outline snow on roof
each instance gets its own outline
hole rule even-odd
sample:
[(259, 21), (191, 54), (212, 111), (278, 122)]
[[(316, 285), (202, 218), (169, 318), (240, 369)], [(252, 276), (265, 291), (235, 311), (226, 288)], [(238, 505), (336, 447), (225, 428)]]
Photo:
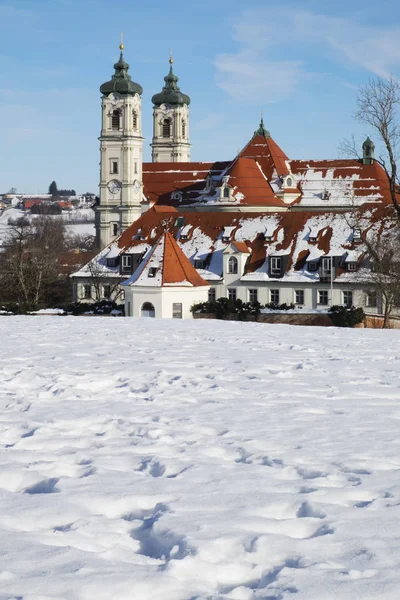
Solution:
[(195, 287), (208, 285), (197, 272), (172, 235), (167, 231), (157, 242), (149, 252), (135, 272), (124, 284), (128, 286), (145, 286), (151, 287), (174, 286), (191, 286)]

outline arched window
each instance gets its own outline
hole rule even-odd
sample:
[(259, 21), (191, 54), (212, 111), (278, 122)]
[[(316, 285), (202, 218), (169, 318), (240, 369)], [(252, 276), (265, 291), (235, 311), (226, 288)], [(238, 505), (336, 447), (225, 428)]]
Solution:
[(120, 128), (120, 111), (118, 110), (114, 110), (112, 114), (111, 123), (113, 131), (114, 130), (119, 130)]
[(228, 273), (233, 274), (237, 274), (238, 272), (238, 262), (236, 257), (232, 256), (231, 256), (228, 261)]
[(141, 316), (144, 317), (155, 317), (155, 309), (153, 304), (149, 302), (146, 302), (142, 305), (141, 310)]
[(133, 110), (132, 113), (132, 123), (133, 129), (135, 129), (136, 130), (138, 126), (138, 116), (136, 110)]
[(225, 198), (230, 198), (230, 191), (229, 187), (225, 187), (224, 189), (223, 196)]
[(185, 138), (186, 138), (186, 123), (184, 119), (182, 122), (182, 137)]
[(171, 120), (169, 119), (164, 119), (163, 123), (162, 124), (162, 137), (165, 138), (169, 138), (171, 135)]

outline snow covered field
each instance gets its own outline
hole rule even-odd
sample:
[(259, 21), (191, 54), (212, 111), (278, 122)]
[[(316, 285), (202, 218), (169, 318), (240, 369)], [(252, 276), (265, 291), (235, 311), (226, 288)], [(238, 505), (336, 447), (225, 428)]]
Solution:
[(326, 329), (210, 321), (171, 321), (84, 317), (0, 317), (0, 408), (0, 599), (47, 600), (53, 599), (84, 600), (341, 600), (398, 599), (400, 586), (400, 351), (399, 331)]

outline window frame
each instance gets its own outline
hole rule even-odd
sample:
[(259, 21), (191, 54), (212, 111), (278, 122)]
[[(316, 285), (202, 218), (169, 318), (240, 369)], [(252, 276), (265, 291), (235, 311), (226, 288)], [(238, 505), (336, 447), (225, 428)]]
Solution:
[[(321, 271), (323, 275), (330, 276), (332, 272), (332, 270), (333, 262), (332, 257), (325, 257), (327, 256), (321, 258)], [(325, 265), (329, 265), (328, 267)]]
[(258, 302), (258, 288), (249, 288), (248, 292), (249, 302), (254, 302), (252, 303)]
[(92, 285), (90, 284), (83, 284), (82, 289), (82, 299), (91, 299), (92, 297)]
[[(296, 289), (294, 290), (295, 294), (295, 304), (299, 305), (304, 306), (305, 302), (305, 290), (303, 289)], [(302, 301), (299, 301), (298, 298), (298, 294), (300, 294), (302, 298)]]
[[(278, 288), (274, 288), (269, 290), (270, 302), (270, 303), (278, 305), (280, 304), (280, 289)], [(275, 296), (275, 300), (274, 298)]]
[(172, 318), (175, 319), (182, 319), (183, 317), (183, 307), (182, 303), (172, 303)]
[[(342, 304), (348, 308), (349, 308), (352, 306), (354, 306), (353, 299), (354, 301), (354, 297), (353, 290), (343, 290), (342, 293)], [(350, 302), (347, 300), (346, 299), (347, 296), (350, 296), (351, 302)]]
[(281, 275), (282, 271), (282, 257), (280, 256), (271, 256), (270, 259), (270, 274), (273, 275)]
[[(328, 306), (329, 304), (329, 292), (328, 290), (320, 289), (318, 290), (317, 291), (317, 305), (322, 306)], [(321, 300), (323, 294), (324, 300), (326, 297), (326, 302)]]
[(228, 271), (227, 269), (228, 274), (238, 274), (238, 261), (237, 257), (233, 256), (230, 256), (228, 260)]
[[(114, 109), (111, 115), (111, 129), (114, 131), (120, 131), (121, 127), (121, 111), (117, 109)], [(118, 117), (118, 125), (116, 120)]]
[(356, 272), (357, 270), (357, 262), (353, 261), (349, 261), (348, 263), (347, 261), (347, 271), (352, 272)]
[(216, 300), (216, 288), (214, 287), (210, 287), (208, 293), (208, 301), (211, 302), (215, 302)]
[(132, 268), (132, 257), (131, 255), (123, 254), (121, 257), (121, 265), (122, 269)]
[[(111, 285), (109, 284), (103, 284), (102, 289), (103, 294), (102, 294), (104, 299), (110, 299), (111, 297), (112, 292)], [(108, 293), (106, 293), (106, 289), (108, 289)]]
[(231, 302), (236, 302), (237, 298), (237, 288), (229, 288), (227, 289), (228, 295), (228, 300), (233, 301)]
[(172, 128), (172, 124), (171, 119), (167, 118), (164, 118), (161, 125), (161, 136), (162, 138), (167, 139), (171, 138)]
[(148, 272), (148, 278), (155, 278), (157, 273), (157, 267), (149, 267)]
[(110, 172), (112, 174), (119, 174), (119, 167), (118, 160), (111, 159)]

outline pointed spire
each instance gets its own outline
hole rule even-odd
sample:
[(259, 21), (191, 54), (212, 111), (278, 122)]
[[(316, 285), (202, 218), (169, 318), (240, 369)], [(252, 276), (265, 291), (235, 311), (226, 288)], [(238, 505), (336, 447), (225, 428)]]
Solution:
[(264, 124), (263, 116), (263, 112), (261, 112), (261, 118), (259, 128), (254, 132), (254, 136), (262, 135), (266, 138), (270, 137), (270, 133), (269, 131), (265, 129)]

